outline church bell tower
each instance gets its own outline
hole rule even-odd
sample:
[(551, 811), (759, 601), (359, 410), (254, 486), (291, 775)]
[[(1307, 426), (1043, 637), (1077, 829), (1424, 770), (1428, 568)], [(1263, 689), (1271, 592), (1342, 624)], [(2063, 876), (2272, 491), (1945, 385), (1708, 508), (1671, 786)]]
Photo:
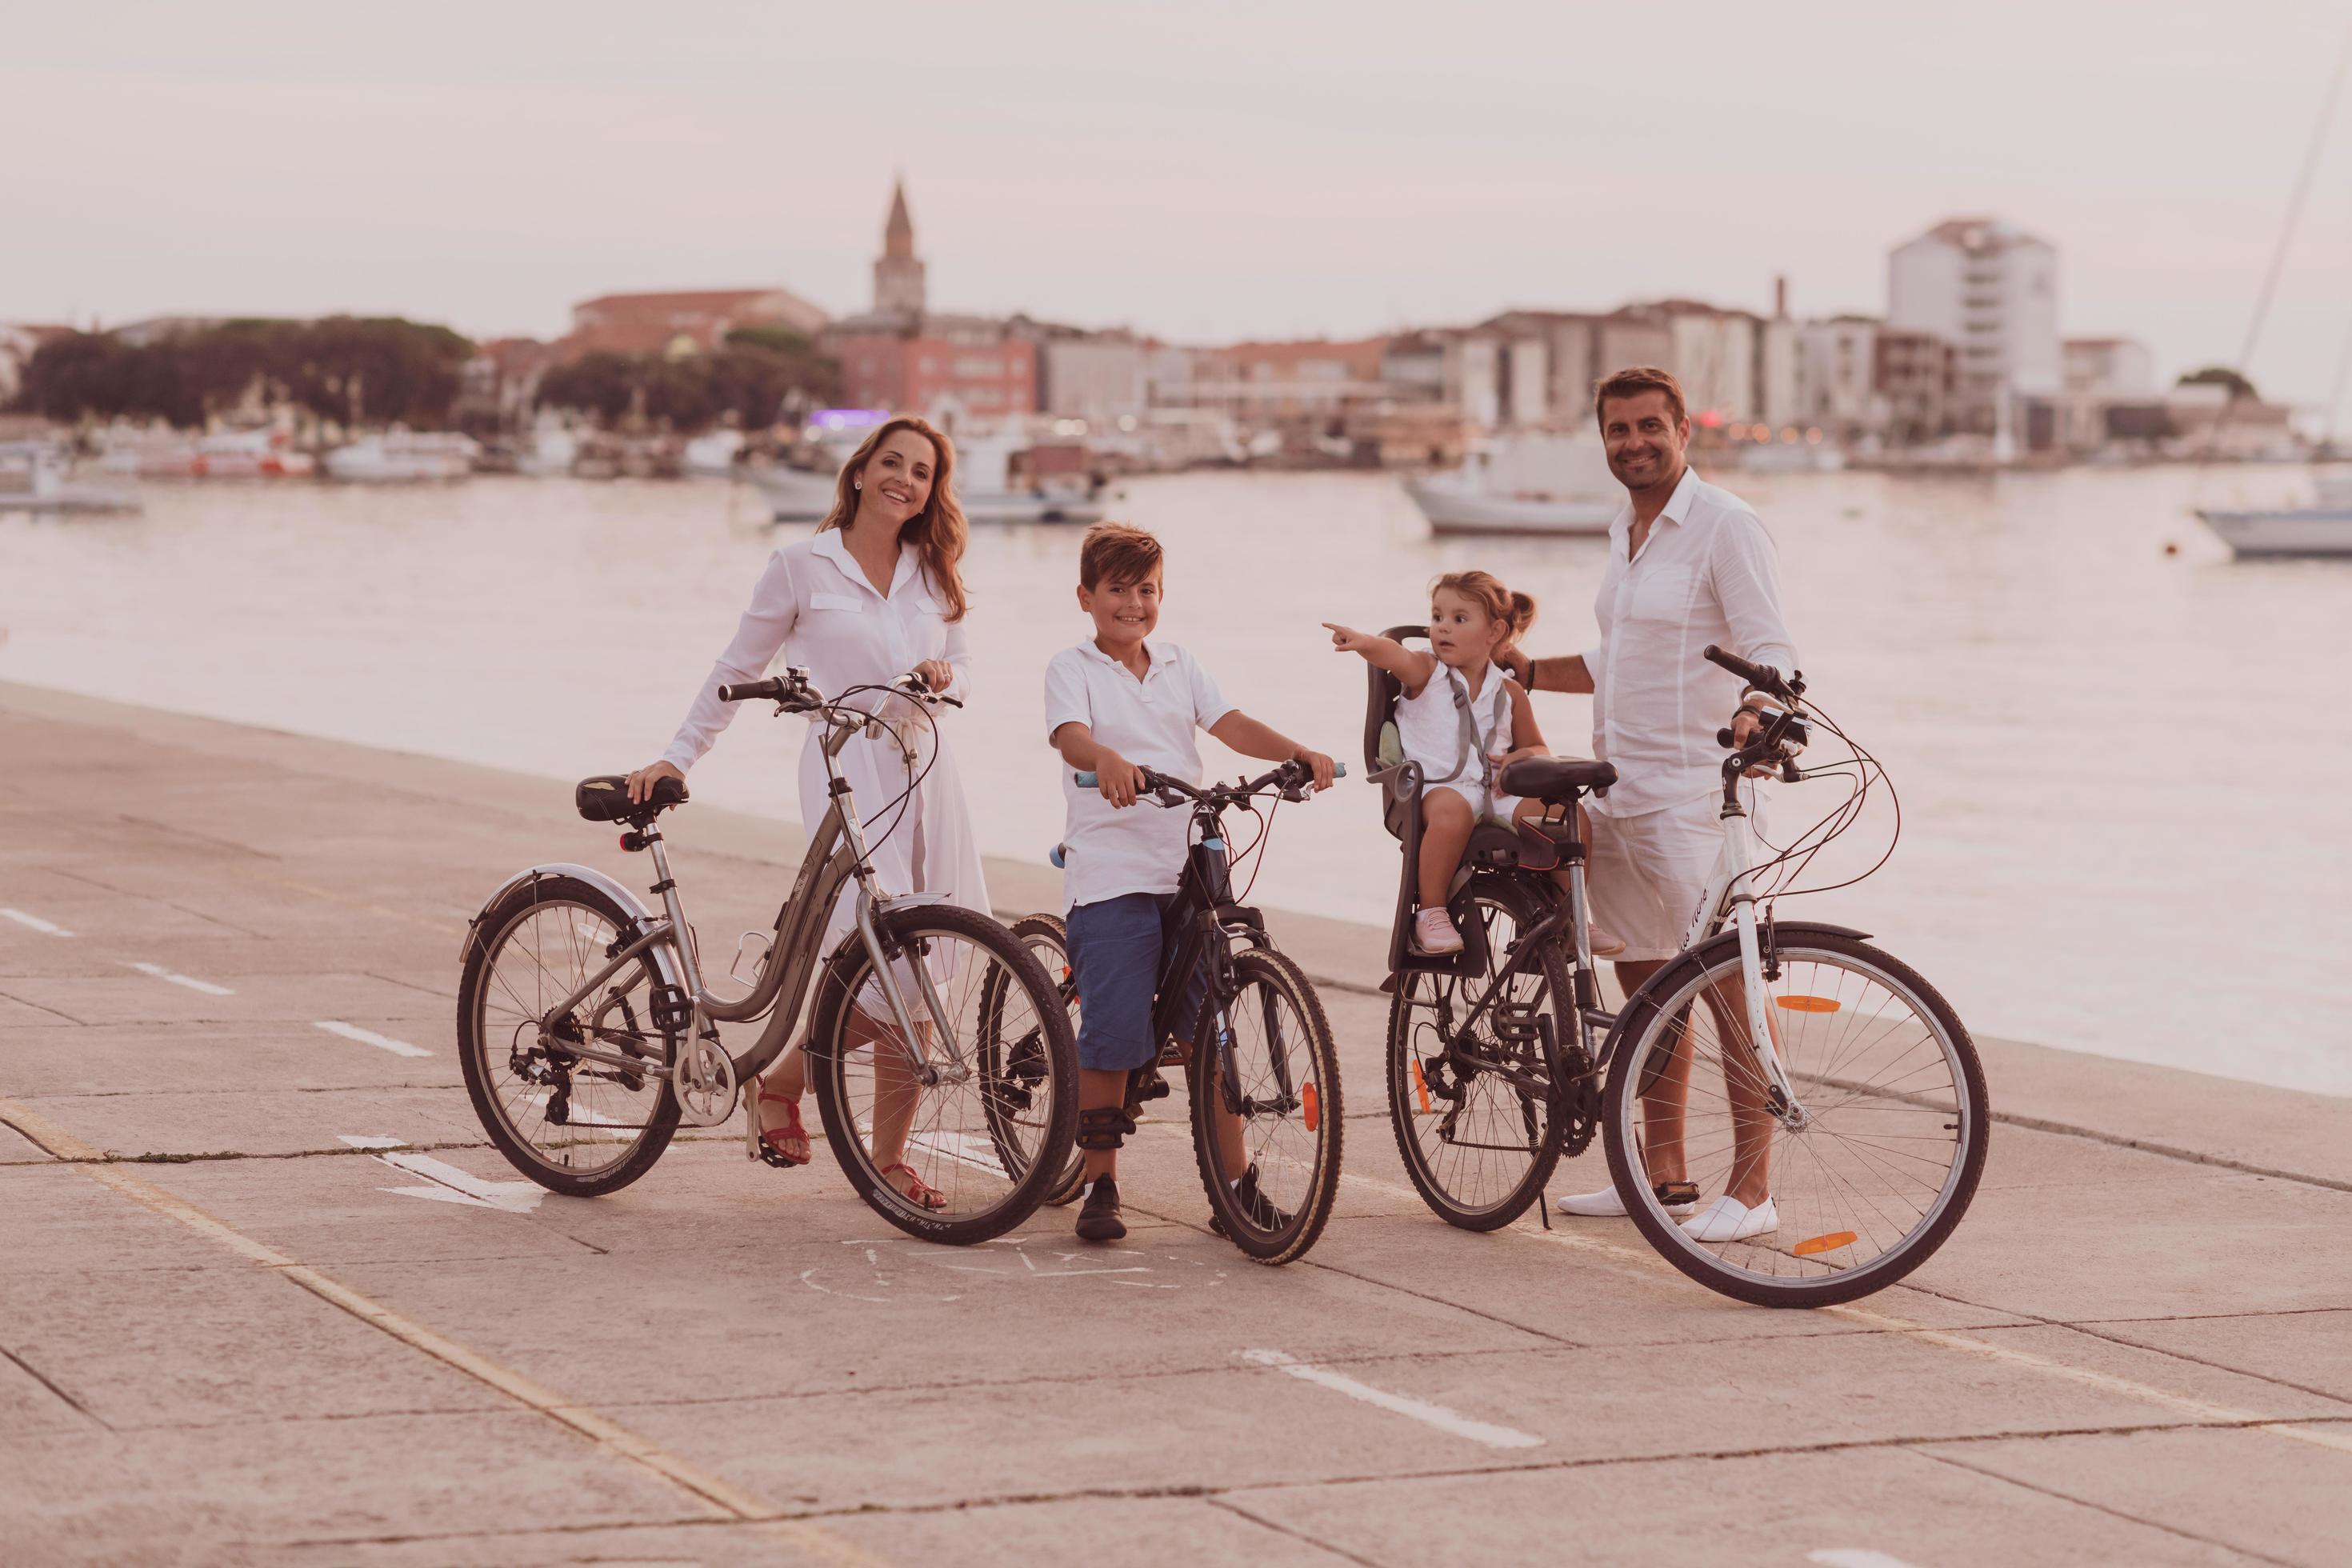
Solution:
[(895, 183), (893, 199), (886, 226), (883, 253), (874, 265), (874, 313), (878, 314), (901, 314), (919, 317), (924, 312), (926, 298), (925, 264), (915, 255), (913, 229), (901, 179)]

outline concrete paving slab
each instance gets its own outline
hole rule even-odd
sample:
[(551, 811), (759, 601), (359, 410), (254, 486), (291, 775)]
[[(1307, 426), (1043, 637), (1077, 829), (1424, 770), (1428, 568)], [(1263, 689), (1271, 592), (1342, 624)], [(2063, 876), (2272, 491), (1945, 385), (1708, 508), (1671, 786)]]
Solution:
[[(2028, 1441), (1931, 1446), (1923, 1452), (2040, 1491), (2116, 1512), (2274, 1562), (2322, 1565), (2352, 1562), (2352, 1510), (2343, 1506), (2347, 1455), (2273, 1435), (2186, 1430), (2050, 1437)], [(2333, 1426), (2327, 1431), (2352, 1437), (2352, 1426)]]
[(2323, 1392), (2341, 1399), (2352, 1399), (2352, 1308), (2242, 1316), (2200, 1317), (2083, 1324), (2087, 1331), (2288, 1384)]
[(1548, 1561), (1645, 1568), (1717, 1568), (1725, 1563), (1812, 1568), (1818, 1552), (1846, 1552), (1846, 1563), (1913, 1564), (2107, 1563), (2209, 1568), (2243, 1563), (2237, 1552), (1895, 1448), (1580, 1466), (1507, 1475), (1371, 1479), (1328, 1487), (1273, 1489), (1224, 1494), (1220, 1501), (1370, 1563), (1482, 1568), (1499, 1563)]
[[(315, 1019), (185, 1024), (68, 1025), (52, 1018), (47, 1028), (16, 1030), (0, 1044), (0, 1070), (11, 1097), (28, 1101), (55, 1096), (143, 1092), (196, 1093), (313, 1090), (426, 1085), (454, 1089), (462, 1085), (451, 1016), (425, 997), (419, 1006), (391, 1015), (320, 1011)], [(405, 1056), (320, 1029), (320, 1020), (345, 1023), (432, 1053), (425, 1057)]]
[(0, 1164), (37, 1163), (48, 1162), (51, 1157), (42, 1149), (5, 1124), (0, 1124)]
[(308, 1091), (230, 1089), (185, 1093), (121, 1092), (90, 1096), (48, 1096), (27, 1103), (106, 1154), (131, 1156), (146, 1154), (278, 1156), (305, 1152), (344, 1153), (341, 1133), (394, 1137), (417, 1146), (482, 1142), (483, 1134), (467, 1102), (445, 1086), (403, 1087), (364, 1085)]
[(14, 1342), (14, 1335), (0, 1342), (0, 1455), (11, 1447), (37, 1441), (46, 1433), (87, 1430), (104, 1424), (87, 1409), (76, 1404), (70, 1394), (60, 1391)]
[(423, 987), (352, 972), (297, 975), (215, 973), (185, 973), (185, 979), (228, 991), (229, 994), (215, 994), (171, 979), (133, 972), (129, 959), (121, 961), (121, 976), (11, 978), (0, 994), (89, 1024), (300, 1021), (354, 1014), (381, 1016), (413, 1014), (432, 993)]
[[(2090, 1186), (2018, 1187), (1980, 1193), (1968, 1217), (1932, 1261), (1923, 1283), (1956, 1299), (2052, 1319), (2168, 1316), (2195, 1312), (2290, 1310), (2352, 1303), (2352, 1255), (2340, 1245), (2352, 1223), (2352, 1195), (2129, 1151), (2116, 1150), (2113, 1178)], [(2194, 1236), (2183, 1230), (2183, 1215), (2195, 1215)]]
[[(14, 1032), (20, 1029), (79, 1024), (81, 1020), (58, 1008), (41, 1006), (8, 994), (5, 989), (0, 989), (0, 1029)], [(0, 987), (8, 983), (0, 981)]]
[(143, 961), (197, 976), (230, 973), (301, 977), (341, 972), (389, 973), (424, 977), (446, 969), (453, 996), (457, 973), (457, 940), (434, 932), (395, 928), (384, 931), (350, 932), (331, 937), (235, 933), (178, 934), (140, 930), (114, 937), (18, 944), (16, 952), (0, 956), (0, 983), (33, 978), (112, 977), (121, 974), (124, 963)]
[[(565, 1234), (559, 1217), (405, 1195), (392, 1189), (435, 1186), (430, 1179), (356, 1152), (341, 1156), (280, 1160), (253, 1159), (140, 1166), (142, 1179), (191, 1202), (238, 1231), (306, 1264), (337, 1274), (351, 1263), (396, 1261), (437, 1267), (467, 1258), (518, 1258), (588, 1253), (590, 1246)], [(497, 1157), (468, 1151), (440, 1151), (434, 1159), (488, 1171), (500, 1168)]]
[(240, 1562), (268, 1545), (409, 1533), (422, 1526), (451, 1532), (609, 1524), (692, 1516), (693, 1505), (671, 1487), (533, 1415), (401, 1415), (336, 1421), (257, 1422), (230, 1429), (45, 1435), (39, 1442), (0, 1449), (12, 1479), (10, 1503), (0, 1510), (0, 1561), (31, 1563), (114, 1563), (214, 1564)]
[[(878, 1562), (912, 1564), (936, 1563), (979, 1568), (1034, 1568), (1037, 1563), (1093, 1560), (1126, 1563), (1248, 1563), (1272, 1568), (1328, 1568), (1348, 1559), (1240, 1515), (1213, 1499), (1081, 1497), (981, 1508), (828, 1516), (816, 1521), (824, 1530)], [(526, 1568), (530, 1565), (600, 1564), (606, 1568), (688, 1568), (704, 1564), (821, 1561), (797, 1554), (791, 1531), (801, 1527), (716, 1523), (456, 1538), (437, 1536), (400, 1542), (337, 1543), (288, 1551), (273, 1563), (354, 1564), (359, 1568)]]
[[(9, 1324), (6, 1343), (105, 1425), (115, 1431), (369, 1415), (511, 1407), (485, 1386), (415, 1352), (267, 1269), (159, 1271), (142, 1278), (138, 1290), (96, 1289), (79, 1271), (18, 1270), (0, 1281), (0, 1314)], [(158, 1262), (179, 1258), (208, 1244), (186, 1232), (161, 1250)]]

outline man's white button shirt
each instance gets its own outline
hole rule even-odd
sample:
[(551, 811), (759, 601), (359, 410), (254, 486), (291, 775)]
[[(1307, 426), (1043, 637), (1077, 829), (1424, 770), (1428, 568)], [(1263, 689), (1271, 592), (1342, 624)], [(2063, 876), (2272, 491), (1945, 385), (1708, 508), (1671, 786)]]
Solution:
[(1752, 510), (1742, 500), (1685, 470), (1666, 507), (1654, 521), (1639, 555), (1627, 559), (1633, 513), (1630, 501), (1610, 526), (1611, 558), (1594, 603), (1600, 642), (1582, 656), (1594, 682), (1593, 754), (1615, 765), (1620, 782), (1589, 804), (1595, 813), (1622, 818), (1679, 805), (1720, 790), (1723, 752), (1715, 731), (1727, 722), (1744, 688), (1740, 679), (1703, 658), (1702, 650), (1712, 642), (1750, 662), (1773, 666), (1785, 675), (1797, 668), (1796, 653), (1780, 608), (1776, 545)]

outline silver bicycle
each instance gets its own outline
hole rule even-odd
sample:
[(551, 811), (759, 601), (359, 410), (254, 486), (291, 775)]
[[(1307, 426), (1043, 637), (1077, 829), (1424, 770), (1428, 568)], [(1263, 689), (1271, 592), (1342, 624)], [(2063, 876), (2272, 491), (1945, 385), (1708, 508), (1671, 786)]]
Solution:
[[(1034, 954), (1001, 924), (929, 894), (889, 896), (877, 883), (866, 830), (837, 757), (854, 737), (896, 738), (908, 766), (908, 786), (876, 816), (887, 833), (901, 819), (925, 764), (920, 742), (932, 705), (954, 703), (912, 677), (824, 698), (799, 670), (719, 689), (726, 701), (774, 700), (778, 715), (809, 715), (817, 724), (831, 795), (771, 933), (746, 932), (730, 977), (756, 941), (761, 948), (743, 994), (726, 996), (709, 985), (656, 819), (688, 798), (679, 780), (662, 779), (648, 800), (633, 805), (618, 774), (583, 780), (575, 802), (585, 820), (623, 825), (622, 848), (651, 855), (658, 914), (603, 872), (572, 863), (536, 866), (509, 879), (475, 917), (465, 943), (457, 1021), (461, 1064), (474, 1108), (494, 1143), (523, 1174), (557, 1194), (596, 1196), (625, 1187), (653, 1167), (680, 1126), (718, 1127), (735, 1112), (742, 1088), (782, 1057), (803, 1016), (812, 974), (818, 978), (803, 1045), (825, 1137), (854, 1190), (890, 1223), (926, 1240), (980, 1243), (1019, 1225), (1045, 1198), (1070, 1157), (1078, 1113), (1076, 1049), (1066, 1006)], [(856, 928), (829, 955), (821, 951), (829, 913), (849, 881), (856, 881)], [(719, 1025), (758, 1026), (750, 1048), (734, 1054), (720, 1042)], [(747, 1145), (757, 1155), (756, 1120), (747, 1108)]]

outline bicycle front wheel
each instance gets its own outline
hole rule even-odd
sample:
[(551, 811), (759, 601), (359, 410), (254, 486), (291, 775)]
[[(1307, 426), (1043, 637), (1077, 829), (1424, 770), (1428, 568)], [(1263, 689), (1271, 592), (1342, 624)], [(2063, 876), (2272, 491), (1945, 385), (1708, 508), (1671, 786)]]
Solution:
[[(1461, 1228), (1488, 1232), (1511, 1223), (1539, 1197), (1562, 1150), (1552, 1123), (1559, 1091), (1553, 1074), (1565, 1046), (1576, 1040), (1570, 972), (1556, 941), (1506, 981), (1496, 977), (1546, 911), (1526, 887), (1500, 878), (1476, 881), (1460, 907), (1487, 954), (1484, 975), (1475, 978), (1412, 969), (1398, 973), (1389, 1025), (1387, 1089), (1392, 1125), (1407, 1174), (1434, 1214)], [(1462, 1038), (1462, 1025), (1492, 993), (1474, 1036)]]
[(1231, 997), (1209, 996), (1193, 1038), (1189, 1078), (1193, 1138), (1201, 1173), (1216, 1225), (1246, 1256), (1269, 1265), (1292, 1261), (1310, 1249), (1329, 1217), (1339, 1181), (1343, 1121), (1336, 1049), (1319, 998), (1297, 965), (1276, 951), (1260, 948), (1234, 955), (1235, 987)]
[[(1618, 1026), (1603, 1127), (1614, 1185), (1643, 1236), (1684, 1273), (1718, 1291), (1755, 1304), (1809, 1308), (1853, 1300), (1895, 1283), (1930, 1258), (1963, 1215), (1982, 1172), (1990, 1123), (1983, 1074), (1968, 1032), (1942, 997), (1910, 968), (1857, 938), (1782, 926), (1776, 943), (1778, 973), (1765, 981), (1776, 1052), (1797, 1098), (1794, 1106), (1775, 1105), (1749, 1033), (1737, 933), (1720, 934), (1660, 971), (1627, 1005)], [(1774, 1226), (1739, 1237), (1726, 1215), (1703, 1231), (1711, 1202), (1744, 1179), (1752, 1190), (1762, 1177)], [(1697, 1185), (1701, 1208), (1685, 1225), (1666, 1211), (1654, 1184), (1685, 1178)]]
[(967, 1246), (1001, 1235), (1028, 1217), (1059, 1181), (1071, 1160), (1078, 1111), (1076, 1051), (1066, 1004), (1029, 947), (987, 916), (950, 904), (906, 906), (877, 916), (877, 932), (919, 1040), (907, 1042), (863, 942), (850, 935), (821, 977), (808, 1063), (828, 1142), (854, 1190), (892, 1225), (924, 1239)]

